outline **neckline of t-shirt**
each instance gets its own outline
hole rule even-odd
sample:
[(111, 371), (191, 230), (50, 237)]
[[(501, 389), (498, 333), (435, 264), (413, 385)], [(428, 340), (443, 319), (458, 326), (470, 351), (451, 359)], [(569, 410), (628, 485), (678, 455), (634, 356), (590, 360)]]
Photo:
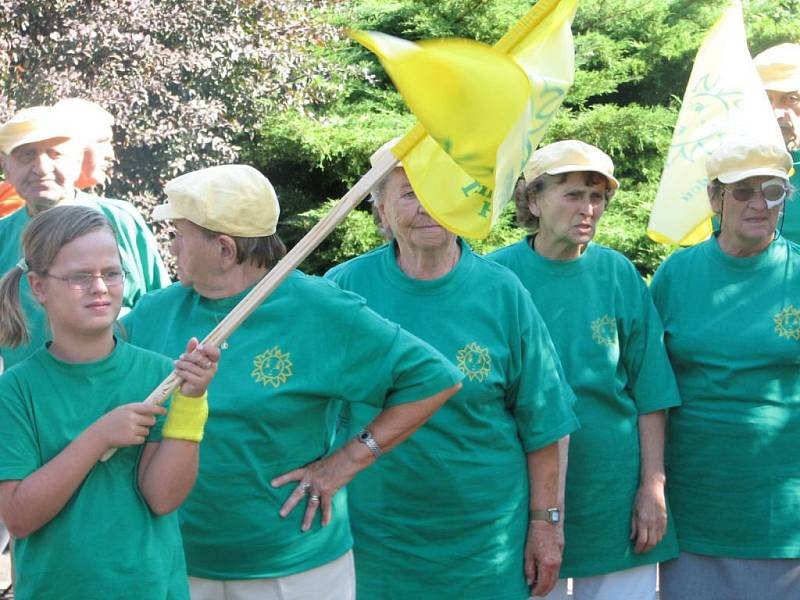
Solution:
[(577, 275), (592, 267), (595, 261), (597, 254), (596, 244), (590, 241), (582, 254), (576, 258), (564, 261), (553, 260), (543, 256), (534, 249), (532, 241), (535, 235), (535, 233), (527, 236), (519, 242), (527, 248), (526, 254), (534, 267), (541, 272), (563, 276)]
[(779, 237), (772, 242), (761, 252), (753, 256), (743, 257), (736, 257), (729, 255), (722, 250), (715, 234), (705, 242), (704, 247), (709, 256), (718, 263), (732, 270), (739, 271), (755, 271), (769, 266), (777, 259), (781, 248), (785, 248), (786, 242), (784, 238)]
[(106, 356), (95, 361), (83, 362), (71, 362), (65, 361), (52, 354), (49, 349), (50, 341), (46, 342), (38, 351), (43, 360), (61, 369), (65, 369), (75, 374), (97, 374), (115, 368), (119, 356), (125, 351), (122, 349), (127, 343), (115, 335), (115, 345), (111, 352)]
[(445, 294), (460, 288), (459, 283), (468, 276), (474, 256), (470, 247), (462, 238), (457, 238), (461, 251), (461, 256), (451, 271), (441, 277), (431, 280), (423, 280), (410, 277), (401, 270), (396, 259), (396, 240), (384, 246), (383, 263), (390, 281), (402, 289), (418, 294), (431, 295)]

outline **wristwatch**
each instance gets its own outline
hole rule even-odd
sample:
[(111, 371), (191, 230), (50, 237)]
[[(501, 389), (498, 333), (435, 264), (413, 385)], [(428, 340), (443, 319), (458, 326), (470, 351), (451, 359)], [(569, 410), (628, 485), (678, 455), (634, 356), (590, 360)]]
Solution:
[(366, 429), (362, 429), (356, 436), (357, 440), (368, 447), (377, 460), (383, 453), (379, 445), (372, 435), (370, 431)]
[(561, 519), (560, 509), (556, 507), (548, 508), (544, 510), (532, 510), (530, 513), (530, 521), (544, 521), (553, 524), (558, 524)]

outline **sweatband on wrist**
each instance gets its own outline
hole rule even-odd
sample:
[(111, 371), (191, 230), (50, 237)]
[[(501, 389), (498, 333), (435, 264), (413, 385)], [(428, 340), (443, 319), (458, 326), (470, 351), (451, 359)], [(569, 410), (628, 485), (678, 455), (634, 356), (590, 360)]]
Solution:
[(198, 443), (203, 439), (204, 429), (208, 414), (207, 392), (198, 397), (186, 397), (179, 391), (174, 391), (169, 410), (162, 432), (162, 438), (179, 439)]

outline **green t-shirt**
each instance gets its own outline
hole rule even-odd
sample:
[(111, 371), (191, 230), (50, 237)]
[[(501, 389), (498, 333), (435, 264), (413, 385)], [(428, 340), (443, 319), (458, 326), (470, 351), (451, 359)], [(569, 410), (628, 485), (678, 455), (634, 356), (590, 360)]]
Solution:
[[(143, 445), (119, 449), (109, 461), (97, 463), (62, 510), (40, 530), (15, 542), (16, 596), (19, 600), (94, 600), (189, 599), (188, 583), (176, 512), (162, 517), (153, 515), (137, 487), (137, 468)], [(169, 359), (118, 340), (114, 351), (104, 359), (91, 363), (71, 364), (60, 361), (43, 347), (0, 377), (0, 480), (22, 480), (48, 462), (96, 420), (121, 404), (142, 401), (171, 370)], [(159, 441), (162, 419), (151, 429), (149, 441)]]
[[(123, 298), (123, 312), (130, 308), (148, 291), (169, 285), (170, 278), (158, 253), (157, 242), (134, 207), (126, 202), (94, 196), (78, 191), (72, 204), (81, 204), (97, 208), (110, 220), (116, 230), (123, 266), (130, 274), (126, 279)], [(29, 344), (15, 349), (0, 347), (5, 369), (9, 368), (39, 349), (51, 337), (45, 314), (30, 292), (27, 277), (23, 276), (20, 289), (21, 300), (31, 335)], [(26, 209), (22, 207), (7, 217), (0, 219), (0, 277), (14, 267), (22, 256), (21, 242), (24, 231), (31, 218)]]
[[(359, 297), (339, 290), (328, 281), (294, 272), (232, 335), (222, 353), (220, 368), (209, 388), (210, 410), (196, 486), (179, 512), (190, 575), (220, 580), (277, 577), (305, 571), (340, 557), (352, 547), (344, 489), (334, 497), (333, 520), (323, 529), (318, 516), (310, 532), (300, 532), (305, 502), (284, 519), (277, 512), (296, 485), (272, 488), (272, 478), (319, 459), (331, 451), (335, 423), (332, 417), (341, 402), (364, 403), (379, 408), (423, 399), (458, 382), (462, 377), (435, 350), (369, 310)], [(177, 284), (147, 295), (123, 321), (132, 342), (177, 357), (189, 336), (204, 338), (246, 293), (213, 301)]]
[[(528, 599), (529, 593), (523, 574), (523, 553), (528, 527), (528, 476), (526, 453), (542, 448), (577, 429), (578, 423), (571, 408), (574, 398), (566, 383), (546, 329), (528, 294), (510, 271), (475, 255), (463, 241), (460, 260), (450, 273), (434, 281), (408, 278), (397, 266), (393, 243), (333, 268), (328, 275), (342, 287), (361, 294), (373, 309), (432, 344), (466, 375), (463, 388), (405, 443), (355, 479), (348, 489), (353, 530), (358, 596), (372, 600), (411, 600), (457, 598), (463, 600)], [(369, 407), (353, 405), (342, 417), (349, 436), (355, 433), (375, 415)]]
[(735, 258), (723, 253), (714, 237), (698, 245), (675, 253), (657, 271), (650, 288), (664, 324), (665, 340), (680, 390), (683, 406), (670, 412), (666, 455), (668, 492), (681, 549), (698, 554), (748, 559), (800, 557), (800, 360), (800, 246), (779, 238), (757, 257)]
[(792, 198), (787, 200), (784, 207), (783, 225), (781, 231), (782, 236), (791, 241), (796, 243), (800, 243), (800, 150), (796, 150), (791, 152), (794, 165), (794, 172), (790, 179), (791, 184), (795, 187), (795, 192)]
[(645, 284), (630, 261), (616, 251), (591, 243), (578, 259), (554, 262), (534, 252), (527, 238), (488, 256), (514, 271), (531, 294), (555, 344), (569, 383), (577, 396), (575, 411), (583, 427), (571, 436), (565, 505), (565, 548), (560, 577), (588, 577), (670, 559), (679, 553), (672, 519), (662, 542), (645, 554), (634, 554), (634, 545), (629, 539), (631, 517), (640, 478), (639, 416), (680, 404), (677, 387), (664, 346), (662, 326)]

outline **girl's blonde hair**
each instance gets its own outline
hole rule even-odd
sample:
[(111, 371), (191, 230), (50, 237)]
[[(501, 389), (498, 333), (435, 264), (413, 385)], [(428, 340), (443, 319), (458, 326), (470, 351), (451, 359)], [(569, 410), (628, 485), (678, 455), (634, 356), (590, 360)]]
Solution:
[(0, 346), (14, 348), (30, 343), (30, 335), (25, 316), (20, 303), (20, 282), (26, 272), (30, 271), (42, 276), (46, 275), (61, 248), (72, 241), (96, 230), (107, 229), (116, 238), (115, 230), (109, 220), (98, 210), (86, 206), (69, 205), (53, 207), (38, 214), (27, 226), (22, 237), (23, 256), (21, 261), (0, 279)]

